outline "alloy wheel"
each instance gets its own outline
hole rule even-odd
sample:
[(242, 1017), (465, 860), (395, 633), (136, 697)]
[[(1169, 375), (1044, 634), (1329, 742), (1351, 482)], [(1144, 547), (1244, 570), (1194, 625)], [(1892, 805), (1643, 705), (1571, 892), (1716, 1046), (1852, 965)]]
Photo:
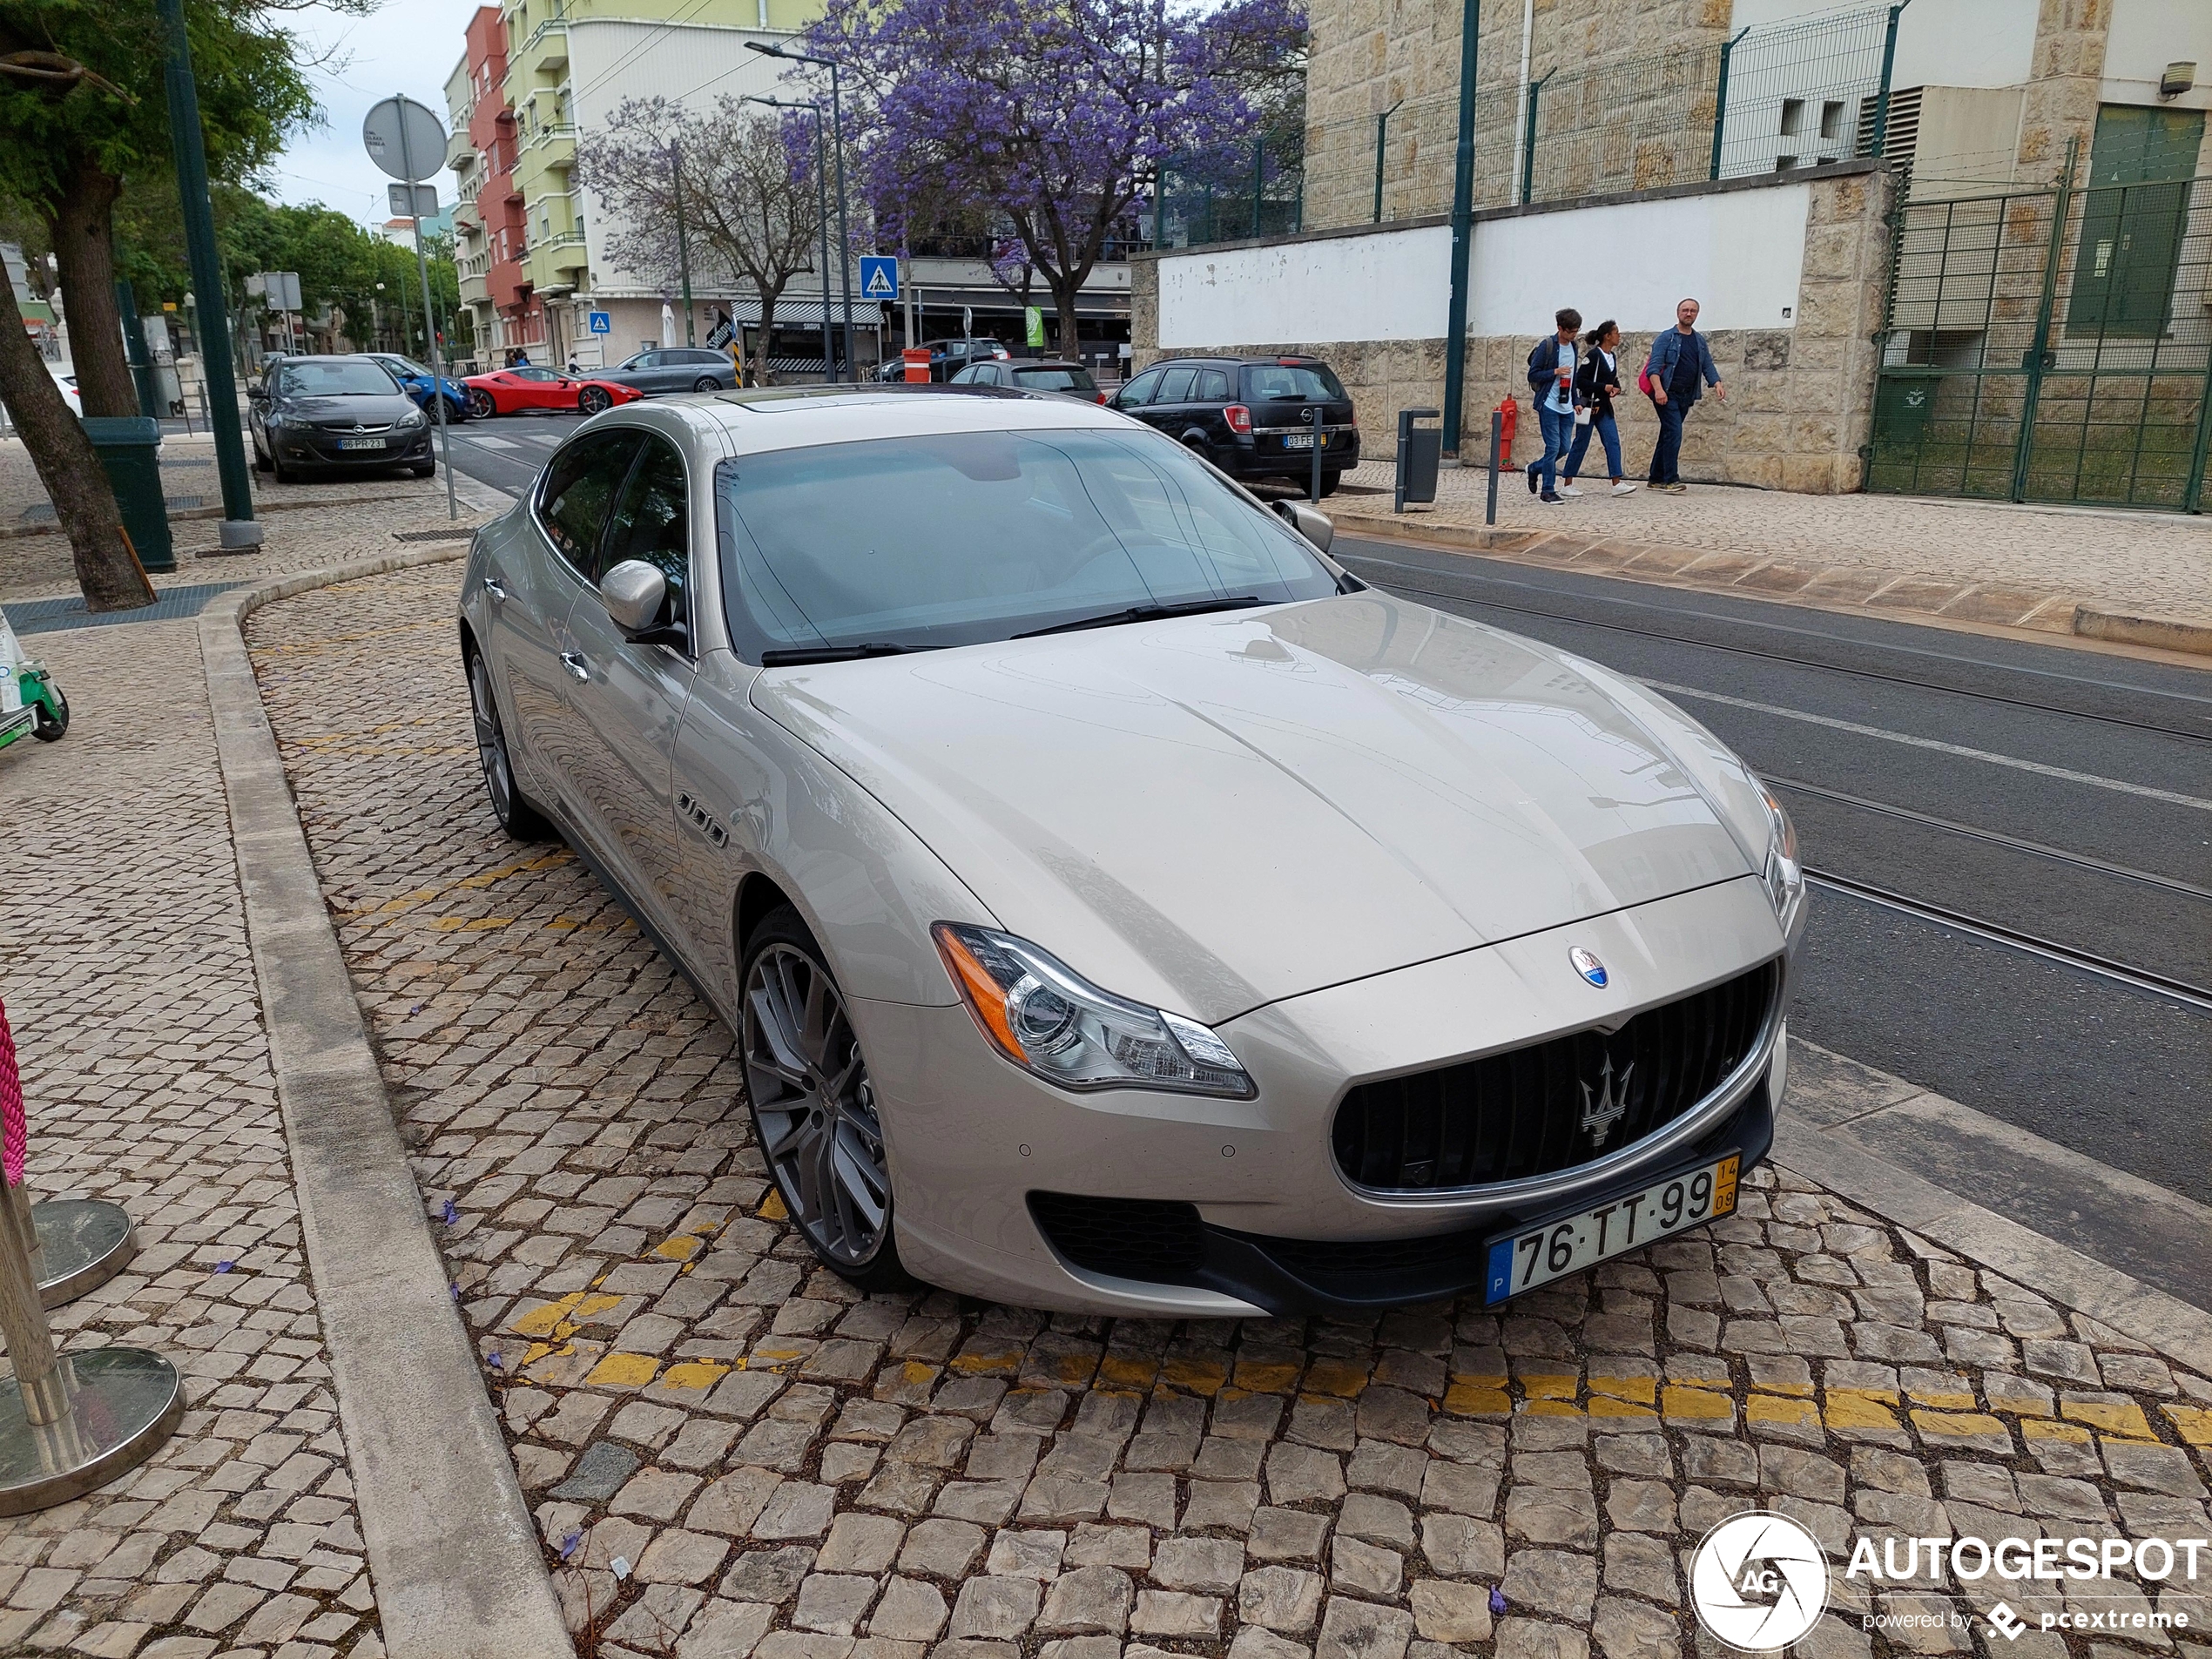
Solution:
[(595, 415), (609, 408), (611, 401), (609, 395), (603, 389), (587, 387), (579, 393), (577, 408), (586, 415)]
[(476, 745), (488, 792), (496, 815), (502, 826), (509, 825), (514, 816), (515, 792), (513, 775), (482, 653), (477, 652), (469, 659), (469, 681)]
[(817, 1252), (842, 1267), (858, 1269), (873, 1262), (888, 1239), (891, 1192), (881, 1130), (862, 1055), (841, 995), (823, 965), (794, 945), (775, 941), (759, 951), (748, 968), (743, 1006), (742, 1040), (749, 1093), (763, 1146), (787, 1206)]
[(477, 419), (490, 419), (497, 413), (496, 401), (489, 393), (480, 388), (471, 388), (467, 395), (469, 416)]

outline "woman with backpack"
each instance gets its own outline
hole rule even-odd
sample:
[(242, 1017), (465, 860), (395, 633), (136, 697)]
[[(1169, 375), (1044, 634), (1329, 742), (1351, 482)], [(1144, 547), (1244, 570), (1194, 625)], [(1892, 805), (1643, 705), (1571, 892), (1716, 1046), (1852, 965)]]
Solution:
[(1573, 485), (1595, 431), (1602, 441), (1615, 496), (1633, 494), (1638, 486), (1624, 481), (1622, 460), (1612, 398), (1622, 390), (1616, 361), (1621, 334), (1615, 321), (1608, 319), (1582, 337), (1590, 348), (1573, 379), (1576, 426), (1572, 445), (1561, 469), (1559, 492), (1562, 496), (1581, 494)]

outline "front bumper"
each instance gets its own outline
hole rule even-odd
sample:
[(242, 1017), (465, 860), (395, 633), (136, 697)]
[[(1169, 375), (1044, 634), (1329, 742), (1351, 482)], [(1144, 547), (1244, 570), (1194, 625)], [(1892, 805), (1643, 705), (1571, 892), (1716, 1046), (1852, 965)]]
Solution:
[[(1259, 1086), (1250, 1102), (1119, 1089), (1078, 1095), (1052, 1088), (997, 1058), (961, 1008), (857, 1002), (853, 1007), (888, 1132), (900, 1254), (914, 1272), (947, 1288), (1031, 1306), (1102, 1313), (1241, 1316), (1389, 1305), (1479, 1286), (1484, 1237), (1536, 1218), (1604, 1201), (1710, 1151), (1737, 1150), (1748, 1170), (1770, 1146), (1788, 985), (1786, 967), (1757, 1049), (1703, 1106), (1619, 1153), (1540, 1184), (1413, 1194), (1364, 1192), (1339, 1174), (1329, 1142), (1334, 1110), (1350, 1087), (1621, 1020), (1785, 955), (1786, 948), (1760, 883), (1750, 876), (1615, 914), (1293, 998), (1249, 1013), (1218, 1028)], [(1203, 1235), (1196, 1262), (1144, 1280), (1087, 1270), (1056, 1251), (1038, 1220), (1038, 1194), (1184, 1207)], [(1567, 953), (1575, 944), (1595, 951), (1612, 971), (1605, 990), (1592, 989), (1570, 971)]]
[(335, 469), (373, 469), (424, 463), (433, 457), (433, 427), (424, 427), (412, 433), (385, 433), (386, 447), (380, 450), (342, 449), (337, 447), (341, 435), (315, 430), (276, 429), (270, 437), (275, 454), (291, 464)]

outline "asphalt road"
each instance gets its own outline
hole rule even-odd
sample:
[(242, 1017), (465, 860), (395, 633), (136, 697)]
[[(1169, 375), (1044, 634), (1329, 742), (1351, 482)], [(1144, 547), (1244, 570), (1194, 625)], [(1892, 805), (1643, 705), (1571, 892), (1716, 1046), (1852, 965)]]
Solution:
[[(1786, 801), (1817, 880), (1791, 1015), (1791, 1033), (2200, 1204), (2212, 1200), (2212, 673), (2120, 657), (1482, 560), (1460, 554), (1342, 538), (1334, 551), (1362, 577), (1421, 601), (1558, 645), (1652, 684), (1744, 755)], [(2176, 1251), (2171, 1217), (2139, 1226), (2111, 1189), (2074, 1190), (2065, 1167), (1982, 1135), (1897, 1149), (1931, 1178), (2202, 1304), (2201, 1251)], [(575, 416), (524, 415), (458, 428), (454, 449), (462, 471), (509, 494), (521, 490), (577, 421)]]

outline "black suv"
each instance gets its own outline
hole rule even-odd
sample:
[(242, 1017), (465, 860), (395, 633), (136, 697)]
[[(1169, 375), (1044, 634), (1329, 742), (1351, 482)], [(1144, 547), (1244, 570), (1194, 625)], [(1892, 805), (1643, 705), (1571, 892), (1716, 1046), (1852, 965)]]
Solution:
[(1154, 363), (1114, 394), (1109, 405), (1164, 431), (1238, 479), (1273, 477), (1305, 486), (1310, 481), (1314, 446), (1321, 446), (1322, 495), (1334, 492), (1345, 469), (1358, 464), (1359, 443), (1353, 405), (1338, 378), (1323, 361), (1306, 357), (1204, 357), (1175, 358)]

